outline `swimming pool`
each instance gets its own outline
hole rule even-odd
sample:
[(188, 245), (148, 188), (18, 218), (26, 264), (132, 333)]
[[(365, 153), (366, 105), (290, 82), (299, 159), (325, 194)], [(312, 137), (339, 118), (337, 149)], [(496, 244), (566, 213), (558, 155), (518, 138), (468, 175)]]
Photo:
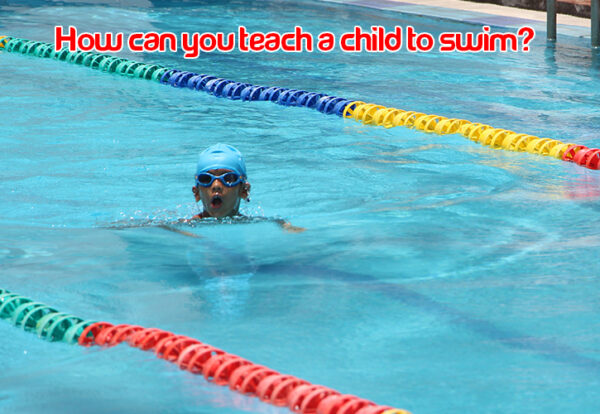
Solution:
[[(456, 135), (430, 135), (404, 128), (375, 128), (301, 108), (288, 108), (264, 102), (234, 102), (200, 93), (111, 75), (55, 61), (2, 53), (2, 169), (0, 173), (0, 286), (87, 318), (156, 327), (191, 336), (275, 369), (352, 394), (419, 413), (492, 412), (598, 412), (600, 360), (597, 253), (598, 173), (547, 157), (493, 150)], [(597, 58), (582, 39), (569, 39), (549, 48), (538, 34), (530, 54), (318, 54), (203, 54), (196, 61), (169, 54), (119, 54), (128, 58), (258, 84), (292, 87), (480, 122), (527, 133), (598, 147), (600, 85)], [(145, 353), (123, 346), (89, 350), (43, 341), (2, 321), (0, 327), (3, 374), (0, 378), (0, 411), (57, 412), (68, 406), (84, 412), (128, 411), (171, 412), (288, 412), (216, 386)], [(474, 30), (470, 25), (318, 2), (237, 2), (134, 4), (126, 8), (98, 3), (16, 6), (0, 5), (0, 33), (51, 42), (55, 23), (90, 31), (230, 31), (243, 24), (250, 29), (287, 31), (300, 21), (307, 32), (348, 31), (355, 25), (412, 25), (420, 31)], [(249, 215), (280, 216), (309, 229), (303, 234), (287, 234), (273, 224), (200, 225), (187, 229), (204, 237), (198, 240), (153, 227), (110, 229), (116, 225), (168, 222), (197, 212), (191, 192), (197, 152), (220, 140), (236, 145), (246, 156), (253, 200), (244, 209)]]

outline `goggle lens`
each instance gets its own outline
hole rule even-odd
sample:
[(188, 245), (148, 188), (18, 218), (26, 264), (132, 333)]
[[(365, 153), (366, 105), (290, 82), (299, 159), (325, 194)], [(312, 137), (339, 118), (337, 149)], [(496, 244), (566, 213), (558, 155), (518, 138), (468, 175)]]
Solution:
[(215, 179), (220, 180), (225, 186), (232, 187), (236, 185), (243, 180), (241, 178), (238, 174), (232, 172), (228, 172), (218, 176), (208, 173), (203, 173), (199, 174), (196, 178), (196, 182), (201, 186), (207, 187), (211, 185)]
[(211, 184), (213, 180), (212, 177), (208, 174), (199, 174), (197, 178), (198, 183), (202, 185), (210, 185), (210, 182)]
[(239, 176), (237, 174), (233, 173), (227, 173), (221, 176), (222, 181), (223, 181), (228, 184), (231, 184), (235, 182), (239, 179)]

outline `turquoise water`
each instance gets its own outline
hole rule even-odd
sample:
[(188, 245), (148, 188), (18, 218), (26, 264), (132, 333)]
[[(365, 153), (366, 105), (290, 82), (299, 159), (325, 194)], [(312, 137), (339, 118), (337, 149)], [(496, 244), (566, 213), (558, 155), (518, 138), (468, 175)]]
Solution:
[[(365, 398), (420, 413), (592, 413), (600, 411), (600, 326), (598, 253), (599, 173), (546, 157), (492, 150), (456, 135), (436, 136), (401, 128), (374, 128), (302, 108), (288, 108), (264, 102), (239, 102), (99, 72), (60, 62), (1, 53), (0, 200), (0, 286), (85, 318), (157, 327), (195, 338), (274, 369)], [(512, 130), (600, 147), (600, 75), (597, 56), (579, 39), (566, 39), (551, 48), (539, 33), (529, 54), (343, 54), (205, 54), (193, 61), (176, 54), (120, 54), (128, 58), (258, 84), (298, 88), (490, 124)], [(210, 384), (149, 354), (124, 346), (103, 350), (45, 342), (2, 321), (0, 325), (0, 412), (64, 412), (66, 405), (81, 412), (288, 412)], [(287, 30), (300, 22), (306, 31), (350, 31), (354, 25), (412, 25), (419, 31), (478, 30), (475, 26), (316, 2), (241, 2), (107, 6), (90, 3), (18, 6), (0, 4), (0, 34), (52, 42), (54, 24), (75, 25), (81, 31), (233, 31), (243, 23), (250, 31)], [(155, 227), (197, 213), (191, 190), (197, 152), (216, 142), (229, 142), (245, 153), (253, 200), (242, 208), (248, 216), (283, 217), (308, 230), (300, 234), (287, 234), (272, 223), (205, 225), (181, 228), (203, 237), (191, 238)]]

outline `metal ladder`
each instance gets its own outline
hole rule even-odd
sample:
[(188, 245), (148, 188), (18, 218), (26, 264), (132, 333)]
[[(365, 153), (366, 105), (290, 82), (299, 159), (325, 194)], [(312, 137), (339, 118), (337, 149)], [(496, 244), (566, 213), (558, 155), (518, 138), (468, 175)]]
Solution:
[[(593, 48), (600, 48), (600, 0), (591, 0), (591, 44)], [(554, 41), (556, 40), (556, 4), (557, 0), (547, 0), (547, 39)]]

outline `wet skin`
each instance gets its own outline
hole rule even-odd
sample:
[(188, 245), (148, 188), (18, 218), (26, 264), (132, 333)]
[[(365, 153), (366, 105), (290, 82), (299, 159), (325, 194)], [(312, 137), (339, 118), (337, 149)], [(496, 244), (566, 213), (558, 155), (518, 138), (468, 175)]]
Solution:
[[(238, 214), (240, 200), (248, 198), (251, 185), (246, 182), (240, 183), (233, 187), (229, 187), (223, 184), (220, 179), (215, 179), (211, 185), (207, 187), (196, 185), (192, 190), (195, 196), (196, 202), (202, 201), (204, 210), (202, 214), (194, 217), (195, 218), (213, 217), (218, 218), (234, 216)], [(227, 169), (208, 170), (211, 175), (219, 176), (232, 171)]]
[[(205, 187), (197, 185), (192, 189), (196, 202), (202, 201), (204, 212), (193, 217), (192, 220), (210, 217), (218, 218), (227, 217), (238, 215), (240, 200), (248, 198), (251, 185), (247, 182), (240, 183), (233, 187), (225, 186), (219, 179), (215, 179), (209, 187)], [(294, 226), (282, 219), (273, 220), (285, 230), (289, 232), (297, 233), (305, 231), (305, 228)], [(228, 169), (217, 169), (207, 171), (215, 176), (219, 176), (232, 171)]]

